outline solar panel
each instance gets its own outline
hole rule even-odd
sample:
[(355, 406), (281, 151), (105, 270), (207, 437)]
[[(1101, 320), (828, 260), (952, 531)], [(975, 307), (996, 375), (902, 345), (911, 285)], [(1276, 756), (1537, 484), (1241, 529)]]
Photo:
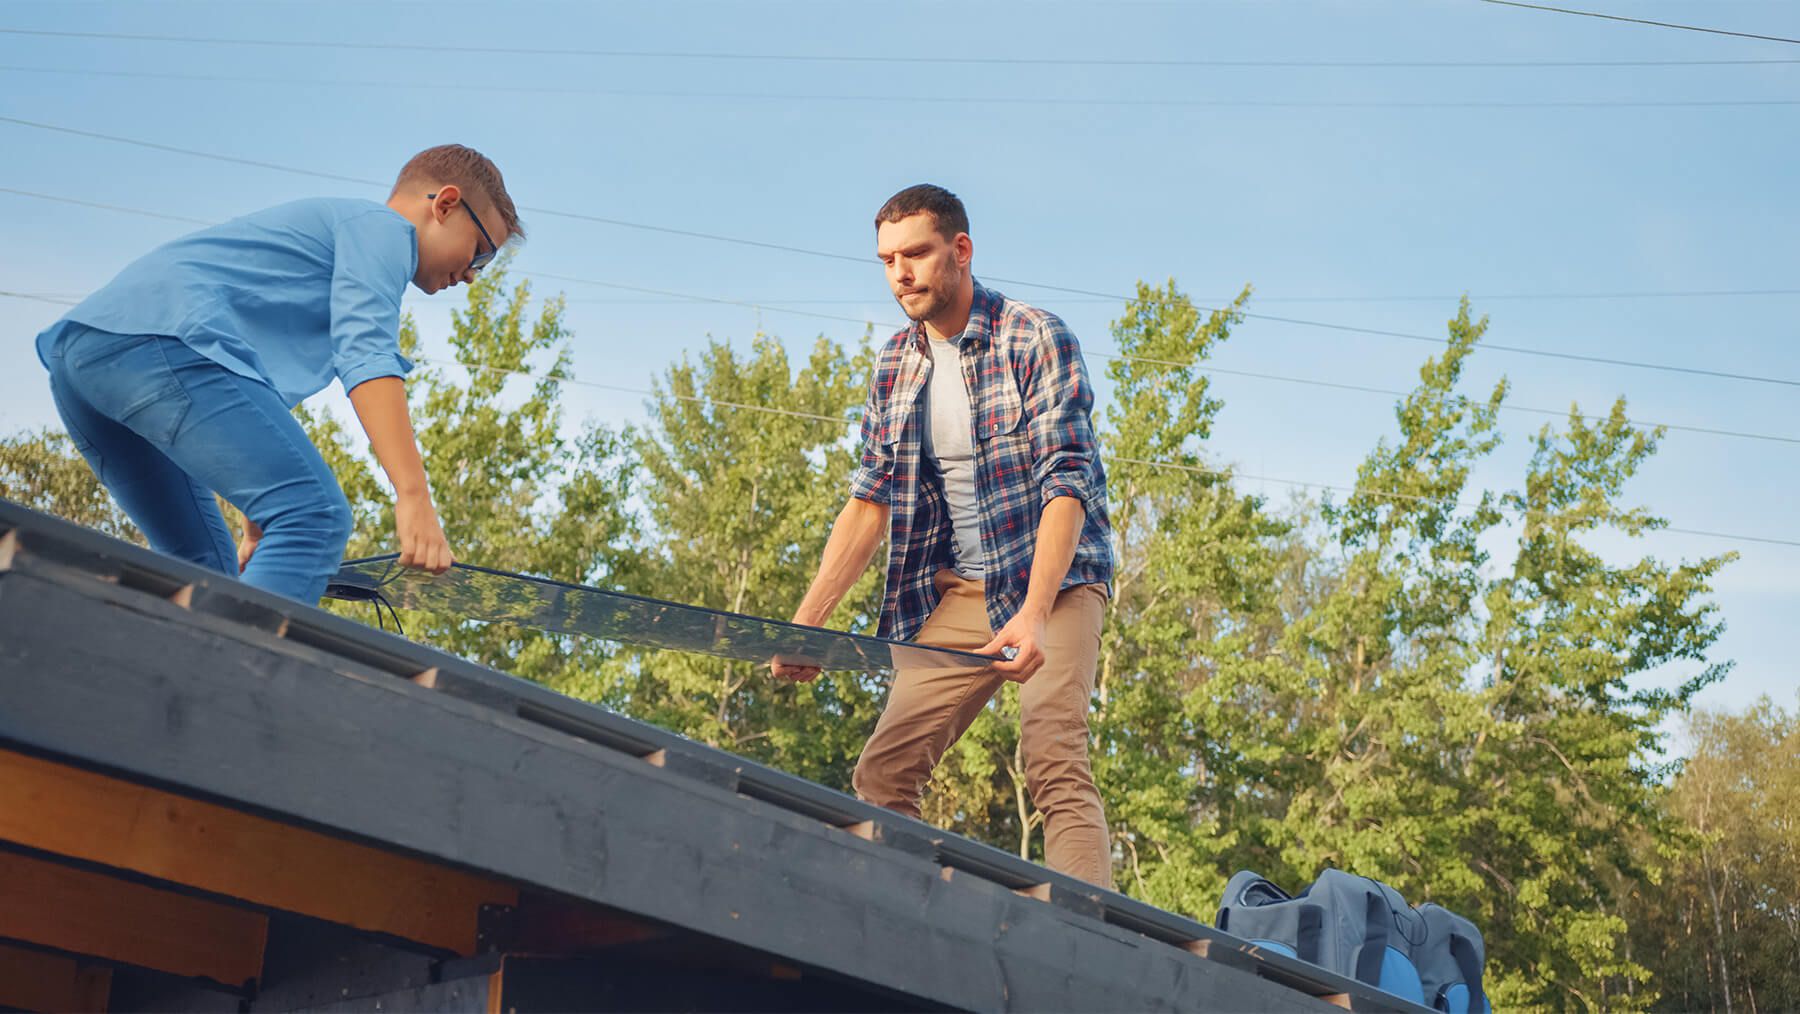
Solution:
[(811, 627), (457, 563), (442, 576), (399, 565), (397, 553), (346, 562), (327, 588), (326, 597), (346, 601), (369, 601), (395, 608), (429, 611), (485, 622), (509, 622), (551, 633), (580, 635), (634, 646), (681, 651), (763, 664), (772, 660), (830, 670), (885, 671), (900, 668), (981, 668), (1003, 658)]

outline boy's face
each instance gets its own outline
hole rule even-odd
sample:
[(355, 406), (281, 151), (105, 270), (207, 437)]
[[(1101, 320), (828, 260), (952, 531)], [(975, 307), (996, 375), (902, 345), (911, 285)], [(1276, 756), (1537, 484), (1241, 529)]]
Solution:
[(418, 230), (418, 263), (413, 283), (424, 292), (435, 293), (460, 283), (471, 283), (479, 269), (474, 263), (479, 259), (484, 264), (507, 242), (507, 228), (490, 211), (485, 219), (456, 186), (447, 184), (433, 191), (428, 215)]

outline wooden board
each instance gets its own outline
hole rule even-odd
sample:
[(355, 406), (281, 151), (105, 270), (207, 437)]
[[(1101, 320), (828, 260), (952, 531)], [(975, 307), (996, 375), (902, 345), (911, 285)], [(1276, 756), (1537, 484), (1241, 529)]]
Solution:
[(260, 976), (268, 919), (259, 913), (17, 853), (0, 852), (0, 937), (189, 977), (201, 977), (231, 986), (240, 986)]
[(298, 827), (15, 752), (0, 750), (0, 840), (125, 870), (278, 909), (401, 938), (462, 955), (474, 953), (479, 909), (484, 904), (515, 905), (518, 891), (507, 884), (399, 854), (346, 841)]
[(9, 945), (0, 945), (0, 1007), (47, 1012), (94, 1012), (107, 1010), (110, 991), (111, 972), (109, 968), (85, 964), (73, 958)]

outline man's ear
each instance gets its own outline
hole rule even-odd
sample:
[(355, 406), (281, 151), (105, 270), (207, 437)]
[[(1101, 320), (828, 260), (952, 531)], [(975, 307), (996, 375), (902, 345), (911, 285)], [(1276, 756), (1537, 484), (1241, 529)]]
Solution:
[(966, 233), (958, 233), (953, 243), (956, 261), (960, 268), (967, 268), (972, 262), (973, 247), (971, 237)]

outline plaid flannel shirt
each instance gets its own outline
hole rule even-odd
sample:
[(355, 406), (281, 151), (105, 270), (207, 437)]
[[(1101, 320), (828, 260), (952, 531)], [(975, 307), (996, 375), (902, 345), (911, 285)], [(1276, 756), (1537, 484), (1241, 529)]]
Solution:
[[(1089, 583), (1111, 584), (1113, 568), (1104, 474), (1092, 426), (1093, 390), (1076, 338), (1057, 316), (1013, 300), (976, 283), (968, 326), (957, 346), (971, 407), (988, 616), (996, 631), (1018, 613), (1026, 594), (1043, 507), (1054, 497), (1071, 496), (1083, 503), (1086, 517), (1063, 588)], [(939, 478), (923, 460), (928, 380), (932, 367), (922, 323), (893, 335), (879, 350), (861, 422), (862, 460), (852, 480), (851, 496), (890, 507), (890, 551), (879, 634), (906, 640), (918, 631), (940, 600), (932, 577), (952, 562), (953, 531)]]

